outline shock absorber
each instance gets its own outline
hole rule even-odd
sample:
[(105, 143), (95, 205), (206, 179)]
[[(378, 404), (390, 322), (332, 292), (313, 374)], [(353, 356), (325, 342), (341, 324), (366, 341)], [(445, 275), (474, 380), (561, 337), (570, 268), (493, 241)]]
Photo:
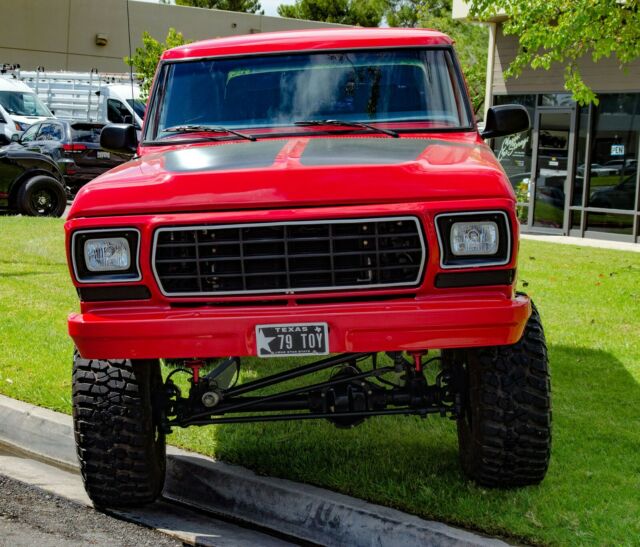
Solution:
[(206, 365), (206, 363), (204, 360), (196, 359), (190, 360), (184, 360), (184, 367), (191, 369), (192, 373), (192, 382), (194, 387), (198, 385), (200, 381), (200, 369)]
[(413, 359), (414, 363), (414, 367), (417, 373), (422, 374), (422, 360), (423, 356), (427, 355), (428, 350), (421, 350), (419, 351), (414, 351), (408, 352)]

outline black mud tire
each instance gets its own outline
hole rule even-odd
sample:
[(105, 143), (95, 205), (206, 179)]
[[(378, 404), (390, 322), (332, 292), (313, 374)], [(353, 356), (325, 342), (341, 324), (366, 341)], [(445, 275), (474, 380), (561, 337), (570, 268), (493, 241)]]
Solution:
[(164, 482), (166, 450), (164, 433), (159, 428), (159, 414), (153, 410), (152, 399), (162, 385), (159, 362), (154, 360), (146, 361), (116, 360), (94, 360), (82, 359), (76, 351), (74, 355), (73, 374), (73, 416), (76, 447), (85, 488), (90, 498), (97, 507), (133, 507), (152, 503), (161, 494)]
[(38, 175), (32, 177), (22, 184), (18, 190), (16, 202), (18, 211), (25, 216), (60, 217), (64, 213), (67, 203), (67, 195), (64, 186), (57, 180), (51, 176), (43, 175)]
[(519, 487), (538, 484), (543, 480), (548, 468), (551, 446), (551, 399), (547, 352), (544, 332), (537, 309), (532, 304), (532, 312), (521, 338), (516, 344), (476, 349), (462, 352), (464, 369), (463, 396), (464, 411), (458, 422), (458, 434), (461, 465), (465, 473), (481, 486), (500, 488)]

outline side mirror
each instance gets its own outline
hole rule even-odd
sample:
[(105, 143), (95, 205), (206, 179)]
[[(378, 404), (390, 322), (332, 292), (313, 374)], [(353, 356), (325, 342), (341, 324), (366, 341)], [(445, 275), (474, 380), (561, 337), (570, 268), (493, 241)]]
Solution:
[(530, 121), (527, 109), (521, 105), (510, 104), (491, 107), (488, 109), (484, 129), (480, 134), (483, 139), (494, 138), (513, 134), (526, 131), (530, 128)]
[(102, 129), (100, 137), (100, 143), (101, 147), (109, 151), (129, 155), (134, 155), (137, 149), (138, 143), (137, 133), (133, 125), (129, 124), (109, 124)]
[(11, 136), (11, 142), (15, 142), (16, 143), (20, 142), (20, 134), (16, 133), (13, 133)]

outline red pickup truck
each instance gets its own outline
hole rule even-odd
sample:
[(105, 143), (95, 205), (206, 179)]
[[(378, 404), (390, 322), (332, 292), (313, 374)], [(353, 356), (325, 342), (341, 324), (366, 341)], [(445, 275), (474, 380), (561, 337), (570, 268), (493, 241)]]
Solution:
[[(79, 191), (66, 222), (68, 262), (82, 310), (69, 316), (69, 332), (74, 341), (73, 406), (78, 453), (87, 491), (97, 506), (125, 506), (152, 502), (163, 489), (166, 433), (175, 427), (257, 421), (327, 419), (339, 427), (352, 427), (373, 416), (437, 414), (457, 420), (462, 469), (476, 482), (492, 488), (537, 484), (546, 474), (550, 454), (551, 416), (547, 351), (539, 315), (528, 297), (515, 291), (519, 235), (515, 194), (485, 139), (520, 132), (530, 127), (527, 111), (516, 104), (490, 108), (480, 135), (450, 38), (436, 31), (410, 29), (344, 29), (257, 34), (192, 43), (164, 52), (158, 67), (140, 143), (133, 125), (109, 125), (102, 131), (103, 148), (132, 155), (132, 160), (97, 178)], [(274, 374), (239, 383), (242, 358), (288, 358), (291, 365)], [(177, 374), (187, 374), (189, 382), (173, 382)], [(300, 377), (317, 375), (301, 388)]]

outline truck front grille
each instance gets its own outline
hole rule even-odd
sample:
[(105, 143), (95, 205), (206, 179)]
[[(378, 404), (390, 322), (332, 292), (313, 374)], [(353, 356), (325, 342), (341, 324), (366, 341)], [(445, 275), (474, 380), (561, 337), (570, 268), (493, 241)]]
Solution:
[(390, 287), (414, 287), (419, 285), (426, 258), (426, 249), (419, 221), (414, 217), (379, 218), (224, 225), (208, 225), (159, 228), (155, 233), (152, 260), (155, 275), (163, 294), (171, 296), (235, 295), (277, 293), (286, 293)]

